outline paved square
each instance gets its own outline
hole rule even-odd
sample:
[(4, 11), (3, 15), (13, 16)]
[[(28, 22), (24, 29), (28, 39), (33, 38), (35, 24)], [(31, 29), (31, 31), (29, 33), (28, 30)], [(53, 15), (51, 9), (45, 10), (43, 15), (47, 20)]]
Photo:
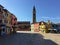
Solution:
[(58, 44), (49, 39), (44, 39), (44, 36), (40, 34), (36, 33), (15, 33), (17, 34), (13, 34), (5, 37), (0, 37), (0, 45), (58, 45)]

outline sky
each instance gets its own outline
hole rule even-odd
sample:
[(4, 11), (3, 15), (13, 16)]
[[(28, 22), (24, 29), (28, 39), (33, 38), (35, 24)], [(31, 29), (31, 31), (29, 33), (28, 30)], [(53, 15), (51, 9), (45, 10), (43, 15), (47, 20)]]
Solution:
[(0, 4), (6, 8), (4, 9), (7, 9), (8, 10), (16, 16), (18, 21), (28, 21), (32, 22), (32, 11), (34, 5), (36, 9), (36, 18), (37, 22), (43, 21), (47, 22), (49, 19), (51, 22), (58, 23), (60, 22), (60, 0), (0, 0)]

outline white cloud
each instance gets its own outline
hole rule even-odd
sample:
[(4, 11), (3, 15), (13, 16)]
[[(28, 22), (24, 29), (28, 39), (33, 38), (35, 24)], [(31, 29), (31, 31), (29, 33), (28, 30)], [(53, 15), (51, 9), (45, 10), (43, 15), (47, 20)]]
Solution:
[(40, 17), (44, 19), (46, 19), (51, 17)]
[(44, 16), (40, 18), (43, 19), (49, 19), (53, 20), (58, 19), (59, 21), (60, 17), (50, 17)]

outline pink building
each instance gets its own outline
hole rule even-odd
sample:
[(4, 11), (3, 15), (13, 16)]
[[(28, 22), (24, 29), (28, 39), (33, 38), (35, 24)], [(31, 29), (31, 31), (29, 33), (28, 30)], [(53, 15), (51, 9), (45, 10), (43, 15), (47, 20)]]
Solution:
[(12, 15), (12, 25), (16, 25), (17, 24), (17, 20), (16, 16)]
[(11, 21), (13, 22), (11, 22), (13, 30), (13, 32), (17, 32), (16, 31), (17, 20), (16, 16), (12, 14), (12, 20)]
[(39, 23), (34, 23), (34, 32), (39, 32)]

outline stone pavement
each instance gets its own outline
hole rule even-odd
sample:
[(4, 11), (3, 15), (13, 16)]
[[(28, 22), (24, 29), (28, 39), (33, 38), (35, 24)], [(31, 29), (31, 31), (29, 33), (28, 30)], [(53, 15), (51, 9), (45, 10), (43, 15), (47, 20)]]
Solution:
[(40, 34), (36, 33), (15, 33), (17, 34), (13, 34), (5, 37), (0, 37), (0, 45), (59, 45), (57, 44), (51, 40), (48, 39), (44, 39), (44, 36)]

